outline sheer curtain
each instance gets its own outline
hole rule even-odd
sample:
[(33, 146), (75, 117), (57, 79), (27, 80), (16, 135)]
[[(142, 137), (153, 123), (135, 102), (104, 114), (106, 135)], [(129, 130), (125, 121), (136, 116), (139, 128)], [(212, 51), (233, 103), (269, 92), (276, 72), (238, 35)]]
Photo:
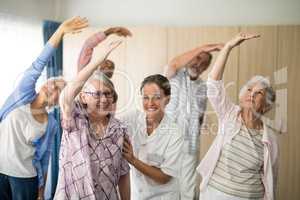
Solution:
[[(43, 46), (43, 40), (41, 27), (41, 23), (37, 20), (26, 19), (16, 16), (0, 13), (0, 53), (1, 57), (0, 62), (0, 107), (2, 105), (10, 93), (15, 87), (18, 82), (22, 76), (22, 74), (31, 64), (41, 51)], [(42, 77), (39, 80), (37, 86), (38, 88), (46, 79), (46, 73), (43, 73)]]

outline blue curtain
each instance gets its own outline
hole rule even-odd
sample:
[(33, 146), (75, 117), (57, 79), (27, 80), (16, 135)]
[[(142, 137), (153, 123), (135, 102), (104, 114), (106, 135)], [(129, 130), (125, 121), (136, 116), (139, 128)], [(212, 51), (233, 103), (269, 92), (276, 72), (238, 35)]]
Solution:
[[(55, 135), (54, 142), (52, 147), (53, 151), (52, 150), (50, 165), (48, 173), (48, 177), (49, 181), (48, 180), (46, 191), (47, 191), (46, 196), (45, 194), (46, 199), (52, 199), (54, 195), (57, 183), (58, 175), (58, 163), (59, 149), (61, 141), (61, 136), (62, 130), (60, 126), (60, 129), (59, 134)], [(62, 75), (62, 66), (63, 60), (62, 49), (62, 41), (60, 45), (58, 48), (53, 56), (52, 56), (47, 65), (47, 78), (58, 76)], [(47, 20), (43, 21), (43, 35), (44, 43), (46, 43), (59, 26), (62, 23), (51, 21)], [(58, 108), (55, 108), (54, 112), (56, 120), (60, 123), (60, 112)]]

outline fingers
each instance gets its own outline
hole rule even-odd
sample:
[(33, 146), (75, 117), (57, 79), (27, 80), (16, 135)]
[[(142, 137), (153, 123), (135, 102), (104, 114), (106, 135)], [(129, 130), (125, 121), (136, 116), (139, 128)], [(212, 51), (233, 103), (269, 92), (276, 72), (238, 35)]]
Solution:
[(258, 34), (251, 34), (243, 33), (239, 33), (238, 37), (240, 37), (242, 39), (246, 40), (254, 38), (257, 38), (261, 36)]
[(74, 25), (75, 27), (73, 28), (77, 29), (81, 29), (87, 27), (89, 24), (87, 18), (83, 18), (79, 17), (80, 18), (76, 18), (74, 21)]
[(130, 36), (131, 38), (132, 34), (127, 28), (121, 27), (117, 27), (114, 29), (114, 33), (118, 35), (119, 36), (121, 36), (125, 37)]

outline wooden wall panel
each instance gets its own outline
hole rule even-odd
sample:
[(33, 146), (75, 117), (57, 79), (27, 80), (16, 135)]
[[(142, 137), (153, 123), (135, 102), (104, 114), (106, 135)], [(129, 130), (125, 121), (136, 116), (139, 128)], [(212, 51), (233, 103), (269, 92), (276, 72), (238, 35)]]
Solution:
[(251, 33), (261, 34), (260, 38), (247, 41), (241, 44), (240, 48), (239, 65), (239, 76), (238, 74), (239, 82), (239, 86), (244, 85), (252, 76), (257, 75), (269, 76), (272, 81), (273, 74), (276, 70), (277, 62), (277, 49), (278, 43), (277, 26), (261, 26), (257, 27), (242, 27), (240, 32)]
[(287, 104), (288, 109), (287, 110), (288, 124), (287, 134), (283, 134), (279, 136), (280, 148), (280, 154), (281, 152), (280, 160), (279, 183), (278, 187), (279, 193), (279, 198), (277, 199), (283, 200), (287, 199), (292, 200), (300, 200), (300, 156), (299, 152), (300, 138), (299, 129), (300, 131), (300, 125), (299, 121), (300, 117), (300, 92), (297, 82), (300, 76), (300, 58), (299, 54), (300, 50), (300, 26), (280, 26), (278, 33), (278, 70), (287, 68), (287, 82), (280, 82), (277, 86), (278, 88), (283, 89), (287, 88), (287, 93), (288, 97)]
[(167, 61), (167, 45), (167, 35), (166, 28), (154, 27), (138, 27), (129, 28), (133, 35), (133, 37), (129, 39), (126, 44), (126, 62), (124, 72), (127, 73), (130, 78), (130, 86), (133, 90), (130, 95), (134, 97), (133, 104), (130, 104), (130, 109), (136, 108), (140, 108), (141, 104), (141, 101), (139, 89), (142, 81), (147, 76), (163, 72), (163, 68)]

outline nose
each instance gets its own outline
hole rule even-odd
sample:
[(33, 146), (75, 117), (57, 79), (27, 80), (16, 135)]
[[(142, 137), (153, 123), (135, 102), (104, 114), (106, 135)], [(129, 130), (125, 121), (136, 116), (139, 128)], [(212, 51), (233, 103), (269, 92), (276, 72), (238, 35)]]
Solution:
[(153, 98), (149, 98), (148, 105), (148, 106), (152, 106), (154, 103), (154, 99)]
[(108, 100), (106, 96), (104, 95), (100, 97), (99, 100), (101, 102), (107, 102)]

